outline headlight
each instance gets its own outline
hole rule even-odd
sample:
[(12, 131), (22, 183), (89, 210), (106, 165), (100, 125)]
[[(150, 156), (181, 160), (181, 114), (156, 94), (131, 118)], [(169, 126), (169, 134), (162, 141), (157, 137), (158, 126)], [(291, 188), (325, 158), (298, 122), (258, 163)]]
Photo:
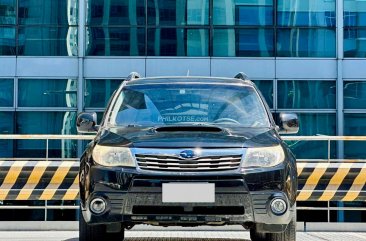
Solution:
[(135, 163), (129, 148), (123, 147), (115, 147), (96, 145), (94, 149), (92, 154), (94, 161), (101, 165), (106, 166), (124, 166), (135, 167)]
[(253, 148), (249, 148), (247, 149), (245, 157), (243, 161), (242, 167), (246, 168), (255, 167), (270, 167), (275, 166), (283, 162), (285, 157), (283, 149), (280, 145), (271, 147)]

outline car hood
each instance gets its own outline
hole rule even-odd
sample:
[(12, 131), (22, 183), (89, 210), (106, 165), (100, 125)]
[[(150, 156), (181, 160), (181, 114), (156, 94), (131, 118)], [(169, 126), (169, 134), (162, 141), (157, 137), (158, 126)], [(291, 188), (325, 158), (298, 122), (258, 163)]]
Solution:
[(272, 128), (223, 128), (222, 131), (215, 132), (205, 131), (178, 131), (164, 131), (157, 131), (153, 128), (131, 127), (112, 127), (101, 130), (96, 139), (97, 143), (101, 145), (120, 146), (125, 146), (143, 148), (236, 148), (249, 147), (272, 146), (280, 143), (280, 139), (276, 131)]

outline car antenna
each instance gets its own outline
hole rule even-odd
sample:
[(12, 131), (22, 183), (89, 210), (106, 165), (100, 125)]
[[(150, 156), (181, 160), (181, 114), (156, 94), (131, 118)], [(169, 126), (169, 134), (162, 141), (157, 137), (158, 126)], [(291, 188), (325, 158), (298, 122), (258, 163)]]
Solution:
[(239, 72), (234, 78), (244, 80), (249, 80), (248, 76), (243, 72)]
[(243, 80), (243, 81), (248, 83), (252, 83), (252, 82), (244, 72), (239, 72), (234, 78)]
[(140, 74), (136, 72), (131, 72), (128, 77), (127, 77), (125, 81), (131, 81), (132, 80), (141, 78)]

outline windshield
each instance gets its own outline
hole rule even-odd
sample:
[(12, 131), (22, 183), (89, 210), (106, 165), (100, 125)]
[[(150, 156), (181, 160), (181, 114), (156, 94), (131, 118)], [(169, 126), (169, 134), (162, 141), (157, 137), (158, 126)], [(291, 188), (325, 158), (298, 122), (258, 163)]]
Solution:
[(221, 126), (222, 125), (230, 125), (244, 127), (270, 127), (269, 120), (266, 111), (258, 94), (252, 86), (237, 86), (204, 84), (177, 84), (173, 85), (163, 84), (147, 84), (145, 85), (133, 85), (124, 87), (111, 110), (109, 117), (109, 125), (118, 126), (155, 126), (178, 125), (192, 125), (196, 124)]

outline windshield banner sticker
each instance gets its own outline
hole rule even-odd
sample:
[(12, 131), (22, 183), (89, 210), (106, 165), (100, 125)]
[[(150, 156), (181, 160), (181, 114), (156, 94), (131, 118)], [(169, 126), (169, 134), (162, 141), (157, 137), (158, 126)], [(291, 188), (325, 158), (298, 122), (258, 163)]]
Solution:
[(159, 122), (169, 123), (184, 122), (208, 122), (209, 120), (207, 116), (203, 116), (187, 115), (165, 115), (163, 116), (159, 116), (158, 119)]

